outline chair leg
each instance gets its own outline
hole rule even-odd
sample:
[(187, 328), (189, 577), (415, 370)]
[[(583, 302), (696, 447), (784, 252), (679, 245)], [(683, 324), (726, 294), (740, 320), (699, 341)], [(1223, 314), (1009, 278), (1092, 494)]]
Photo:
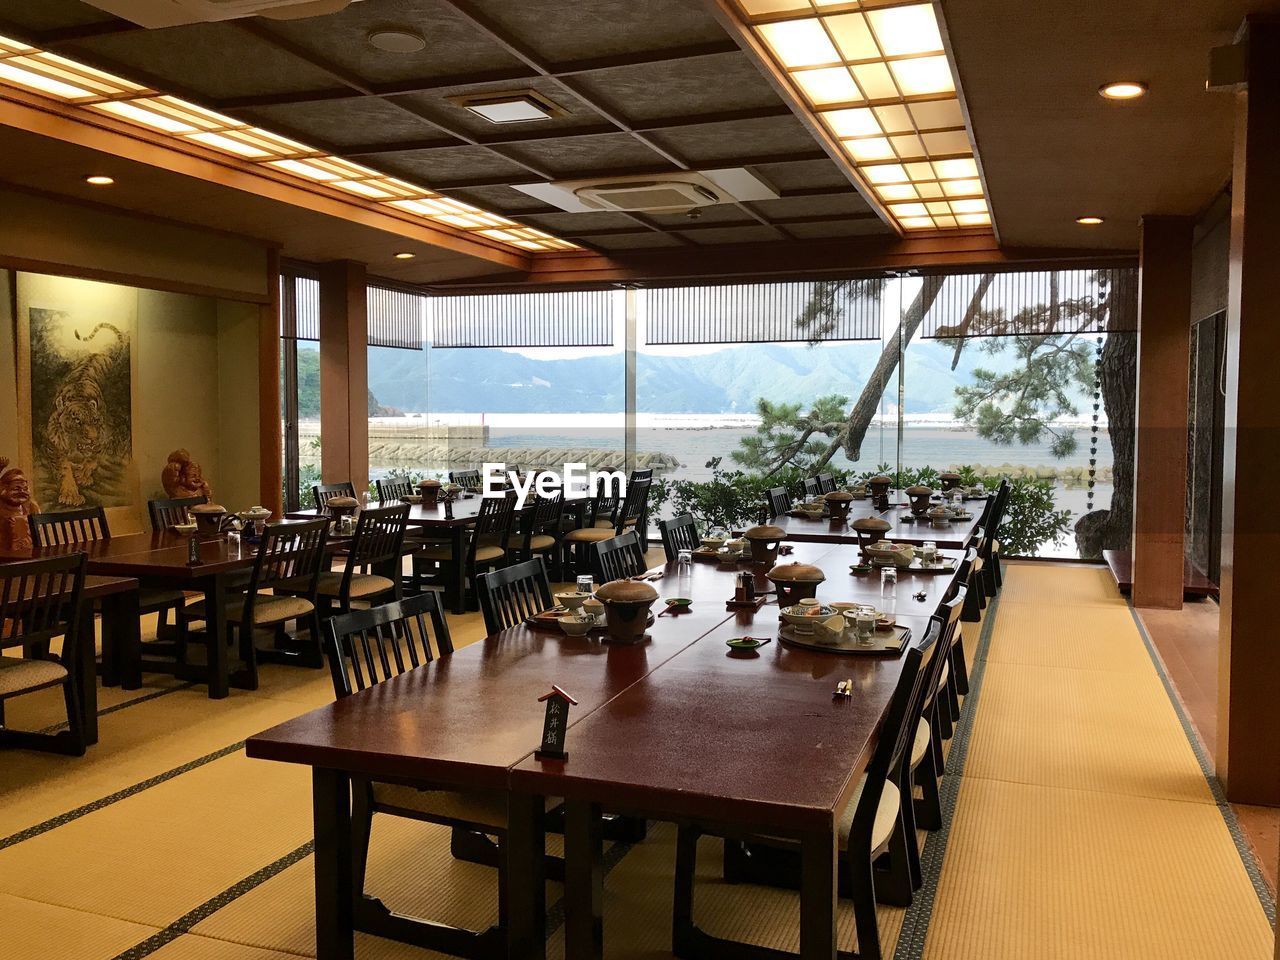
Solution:
[(924, 885), (917, 835), (917, 827), (913, 797), (911, 786), (912, 778), (908, 771), (903, 787), (900, 818), (902, 821), (905, 840), (905, 852), (911, 887), (913, 891)]
[[(312, 646), (311, 654), (306, 658), (307, 665), (317, 669), (323, 669), (325, 665), (322, 643), (321, 618), (319, 611), (315, 611), (307, 619), (309, 633)], [(346, 606), (348, 612), (349, 610), (349, 602)]]
[(992, 568), (995, 589), (992, 593), (998, 593), (1003, 584), (1001, 561), (999, 553), (993, 551), (990, 558), (991, 570)]
[(77, 688), (78, 684), (97, 682), (91, 673), (89, 676), (80, 676), (74, 680), (70, 675), (63, 684), (63, 688), (69, 728), (66, 740), (68, 748), (65, 752), (73, 756), (82, 756), (86, 753), (85, 720), (83, 714), (82, 701)]
[(894, 831), (884, 858), (888, 861), (888, 868), (880, 874), (875, 885), (875, 895), (878, 902), (893, 906), (906, 907), (910, 906), (913, 898), (913, 884), (907, 850), (908, 841), (903, 817), (899, 816), (896, 820)]
[(931, 831), (941, 828), (942, 816), (938, 777), (935, 755), (932, 746), (913, 774), (913, 780), (922, 790), (922, 799), (912, 801), (916, 824), (921, 828)]
[(677, 839), (672, 920), (672, 952), (678, 957), (692, 960), (695, 951), (693, 918), (697, 849), (699, 833), (693, 826), (681, 825), (678, 829)]
[(969, 691), (969, 681), (967, 671), (967, 662), (963, 644), (962, 634), (957, 629), (957, 634), (951, 649), (951, 659), (950, 663), (951, 675), (959, 694), (967, 695)]
[(995, 597), (997, 587), (996, 574), (996, 556), (993, 552), (989, 557), (982, 571), (984, 602), (987, 597)]
[(843, 867), (847, 873), (854, 914), (857, 939), (857, 955), (860, 960), (881, 960), (873, 869), (868, 858), (857, 859), (850, 853), (843, 858)]
[(953, 729), (958, 724), (961, 716), (959, 699), (956, 688), (955, 677), (949, 677), (943, 691), (946, 695), (944, 700)]
[(979, 622), (982, 605), (979, 585), (981, 577), (974, 577), (972, 583), (971, 588), (967, 591), (962, 609), (961, 620), (965, 622)]

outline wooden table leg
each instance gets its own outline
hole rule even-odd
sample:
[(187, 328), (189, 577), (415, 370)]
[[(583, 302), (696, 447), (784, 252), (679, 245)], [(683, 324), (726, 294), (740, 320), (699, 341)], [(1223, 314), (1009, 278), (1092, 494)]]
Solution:
[(836, 915), (838, 852), (834, 828), (804, 836), (801, 846), (801, 880), (800, 955), (803, 960), (833, 960), (836, 956)]
[(314, 856), (317, 960), (354, 960), (351, 811), (350, 781), (345, 773), (315, 767), (313, 771), (313, 808), (315, 849)]
[(451, 575), (453, 580), (452, 587), (455, 593), (452, 611), (456, 614), (464, 614), (466, 610), (466, 596), (465, 543), (465, 526), (455, 526), (450, 529), (451, 556), (452, 560)]
[(599, 805), (584, 801), (567, 799), (565, 803), (565, 889), (564, 893), (565, 915), (565, 955), (576, 960), (600, 960), (603, 956), (603, 847), (601, 809)]
[(130, 590), (104, 596), (101, 600), (103, 665), (104, 686), (109, 685), (107, 681), (108, 675), (126, 690), (140, 689), (142, 685), (142, 658), (138, 590)]
[(79, 628), (80, 636), (76, 653), (76, 671), (78, 675), (78, 688), (76, 692), (83, 721), (84, 738), (86, 746), (98, 743), (98, 710), (93, 608), (91, 602), (85, 601), (82, 605)]
[(545, 960), (546, 952), (545, 856), (544, 797), (513, 792), (509, 798), (509, 825), (504, 851), (505, 859), (502, 870), (507, 880), (500, 894), (504, 923), (507, 932), (506, 953), (508, 960)]
[(229, 694), (229, 673), (227, 643), (227, 622), (225, 614), (226, 594), (224, 577), (216, 575), (207, 580), (205, 594), (207, 646), (207, 674), (208, 696), (212, 699), (226, 698)]

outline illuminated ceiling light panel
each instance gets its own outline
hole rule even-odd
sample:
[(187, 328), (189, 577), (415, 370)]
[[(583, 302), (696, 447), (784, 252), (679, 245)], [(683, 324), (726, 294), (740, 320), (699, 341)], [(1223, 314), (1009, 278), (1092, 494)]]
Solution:
[(954, 70), (949, 61), (934, 4), (920, 0), (735, 0), (742, 31), (754, 36), (817, 120), (839, 141), (847, 164), (880, 202), (888, 219), (904, 231), (945, 230), (991, 226), (991, 217)]
[[(4, 36), (0, 36), (0, 87), (10, 86), (109, 116), (146, 131), (197, 144), (308, 182), (364, 199), (409, 216), (460, 229), (521, 251), (548, 252), (581, 249), (578, 245), (454, 199), (443, 197), (426, 187), (410, 183), (255, 126)], [(781, 31), (787, 43), (805, 43), (800, 32)], [(845, 66), (836, 69), (852, 84)], [(829, 42), (832, 62), (839, 60)], [(801, 0), (790, 0), (793, 9)]]

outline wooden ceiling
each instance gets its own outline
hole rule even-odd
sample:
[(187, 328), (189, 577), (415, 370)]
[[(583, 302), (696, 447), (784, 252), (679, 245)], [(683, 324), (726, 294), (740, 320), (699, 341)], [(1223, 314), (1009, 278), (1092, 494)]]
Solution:
[[(145, 31), (76, 0), (0, 0), (0, 28), (38, 46), (59, 52), (554, 233), (600, 252), (893, 235), (699, 0), (364, 0), (337, 14), (286, 23), (255, 19)], [(510, 187), (514, 183), (727, 167), (748, 166), (781, 194), (778, 200), (713, 206), (699, 216), (561, 212)], [(450, 97), (533, 88), (565, 112), (552, 120), (512, 126), (494, 125), (457, 105)], [(422, 32), (427, 48), (415, 54), (382, 53), (366, 41), (371, 29), (403, 25)]]

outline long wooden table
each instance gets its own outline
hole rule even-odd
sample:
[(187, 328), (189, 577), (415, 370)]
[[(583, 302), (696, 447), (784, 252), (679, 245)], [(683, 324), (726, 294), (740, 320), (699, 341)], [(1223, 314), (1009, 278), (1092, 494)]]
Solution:
[(979, 524), (984, 501), (980, 499), (966, 501), (971, 517), (965, 520), (949, 521), (944, 527), (913, 518), (908, 503), (891, 503), (888, 510), (878, 511), (873, 509), (870, 499), (852, 501), (847, 520), (815, 519), (789, 513), (772, 517), (768, 522), (783, 529), (786, 540), (796, 542), (839, 543), (857, 543), (857, 533), (849, 527), (849, 522), (861, 517), (874, 516), (888, 521), (892, 527), (882, 535), (883, 539), (915, 545), (931, 540), (941, 549), (965, 549), (973, 539)]
[[(901, 663), (897, 655), (852, 657), (797, 649), (776, 641), (753, 656), (729, 652), (725, 638), (776, 631), (776, 604), (738, 615), (725, 609), (737, 571), (696, 563), (690, 581), (680, 585), (694, 600), (690, 613), (656, 618), (647, 643), (624, 647), (518, 627), (250, 738), (246, 750), (251, 757), (312, 765), (316, 850), (317, 943), (319, 960), (350, 960), (353, 951), (354, 899), (349, 877), (351, 777), (508, 790), (518, 866), (529, 890), (541, 891), (540, 796), (566, 797), (566, 956), (598, 958), (602, 950), (602, 877), (597, 811), (601, 808), (675, 821), (703, 818), (753, 825), (800, 838), (808, 866), (803, 894), (802, 947), (805, 958), (834, 957), (836, 824), (869, 755)], [(880, 578), (848, 574), (858, 550), (850, 545), (799, 543), (791, 558), (822, 565), (828, 577), (818, 594), (828, 600), (878, 600)], [(919, 637), (955, 574), (903, 575), (897, 584), (898, 618)], [(542, 734), (543, 706), (537, 700), (556, 683), (577, 698), (567, 736), (568, 761), (542, 761), (532, 756)], [(542, 956), (542, 898), (520, 896), (508, 912), (513, 955)], [(853, 677), (858, 693), (850, 703), (832, 700), (835, 683)], [(675, 595), (677, 578), (672, 567), (655, 585), (661, 595)], [(744, 566), (766, 590), (763, 569)], [(911, 598), (923, 588), (924, 603)]]

